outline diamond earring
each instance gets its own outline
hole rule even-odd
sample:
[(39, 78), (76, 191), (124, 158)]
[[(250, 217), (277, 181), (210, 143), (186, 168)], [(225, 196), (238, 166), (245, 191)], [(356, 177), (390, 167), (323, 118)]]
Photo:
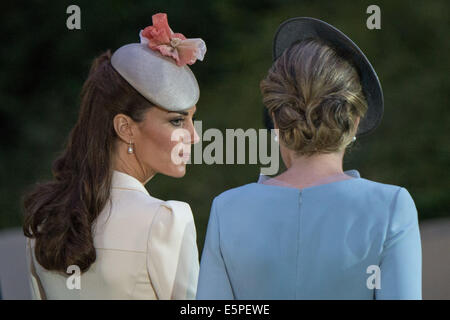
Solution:
[(133, 154), (134, 150), (133, 149), (132, 143), (130, 140), (127, 151), (129, 155), (130, 154)]

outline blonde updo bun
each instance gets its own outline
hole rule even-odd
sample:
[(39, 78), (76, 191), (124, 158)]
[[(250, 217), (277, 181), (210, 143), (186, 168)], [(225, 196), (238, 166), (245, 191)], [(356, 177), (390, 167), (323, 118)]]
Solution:
[(351, 143), (357, 129), (356, 124), (357, 117), (363, 117), (367, 110), (367, 102), (364, 96), (357, 71), (352, 64), (342, 57), (330, 46), (318, 39), (307, 39), (290, 47), (274, 62), (265, 79), (261, 80), (260, 87), (263, 97), (263, 101), (279, 130), (280, 143), (302, 155), (311, 155), (315, 153), (329, 153), (343, 150)]

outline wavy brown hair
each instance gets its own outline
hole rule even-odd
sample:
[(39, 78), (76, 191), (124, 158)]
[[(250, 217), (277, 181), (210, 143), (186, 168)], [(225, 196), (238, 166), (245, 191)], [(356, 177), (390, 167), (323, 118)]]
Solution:
[(113, 125), (113, 118), (118, 114), (125, 114), (137, 122), (142, 122), (145, 113), (152, 105), (122, 78), (111, 65), (111, 52), (108, 50), (93, 61), (88, 77), (83, 86), (81, 94), (81, 105), (78, 119), (70, 134), (64, 151), (54, 162), (52, 168), (53, 180), (36, 185), (24, 198), (24, 218), (23, 231), (26, 237), (35, 238), (35, 256), (40, 265), (45, 269), (66, 272), (68, 265), (77, 265), (84, 273), (96, 259), (96, 252), (93, 242), (92, 225), (109, 200), (112, 177), (112, 163), (116, 142), (118, 138)]
[(292, 45), (274, 62), (267, 75), (260, 83), (260, 87), (263, 97), (263, 102), (279, 129), (280, 142), (300, 155), (311, 155), (315, 153), (329, 153), (339, 151), (348, 146), (356, 132), (356, 117), (363, 117), (367, 110), (367, 102), (362, 90), (359, 76), (355, 67), (337, 50), (321, 40), (311, 38)]

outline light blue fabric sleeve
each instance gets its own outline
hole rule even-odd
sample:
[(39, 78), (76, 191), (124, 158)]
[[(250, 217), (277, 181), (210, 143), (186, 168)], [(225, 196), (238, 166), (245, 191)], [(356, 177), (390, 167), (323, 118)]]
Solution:
[(413, 200), (408, 191), (404, 188), (400, 188), (392, 204), (390, 221), (382, 254), (380, 264), (381, 288), (375, 290), (375, 299), (422, 299), (422, 257), (421, 242), (418, 221), (418, 214)]
[(222, 255), (220, 245), (220, 238), (219, 223), (216, 210), (216, 198), (213, 202), (207, 229), (204, 246), (201, 259), (196, 299), (205, 300), (209, 299), (214, 300), (223, 300), (234, 299), (233, 291), (229, 279), (225, 264)]

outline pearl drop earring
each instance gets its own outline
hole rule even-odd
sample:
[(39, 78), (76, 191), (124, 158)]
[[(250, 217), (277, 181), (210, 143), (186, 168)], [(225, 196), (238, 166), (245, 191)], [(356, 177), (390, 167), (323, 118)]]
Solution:
[(133, 154), (134, 150), (133, 149), (132, 143), (130, 140), (127, 151), (129, 155), (130, 154)]
[(355, 135), (352, 139), (353, 142), (356, 141), (356, 137)]

